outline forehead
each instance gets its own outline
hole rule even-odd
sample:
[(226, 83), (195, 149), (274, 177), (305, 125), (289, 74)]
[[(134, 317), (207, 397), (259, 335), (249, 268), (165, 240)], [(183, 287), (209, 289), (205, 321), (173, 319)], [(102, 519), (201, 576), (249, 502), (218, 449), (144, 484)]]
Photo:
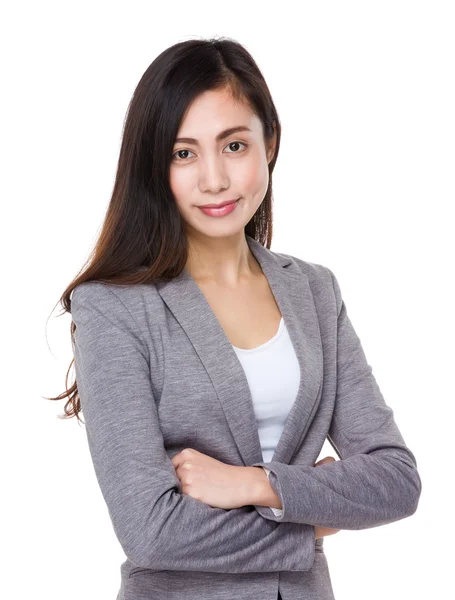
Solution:
[(227, 90), (209, 90), (199, 95), (189, 106), (183, 118), (177, 136), (182, 137), (189, 137), (201, 140), (214, 138), (217, 134), (230, 127), (245, 126), (251, 129), (252, 135), (261, 132), (261, 121), (245, 101), (235, 100)]

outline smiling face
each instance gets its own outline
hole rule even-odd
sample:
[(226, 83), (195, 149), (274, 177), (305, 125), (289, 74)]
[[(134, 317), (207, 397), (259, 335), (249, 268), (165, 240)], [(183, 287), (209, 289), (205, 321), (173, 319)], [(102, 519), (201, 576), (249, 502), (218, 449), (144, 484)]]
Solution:
[[(268, 164), (273, 157), (274, 144), (266, 148), (261, 121), (246, 104), (235, 101), (228, 90), (212, 90), (203, 93), (195, 99), (188, 109), (176, 137), (170, 171), (170, 186), (189, 236), (227, 237), (243, 233), (244, 228), (256, 212), (267, 191), (269, 180)], [(210, 204), (218, 204), (237, 199), (234, 210), (225, 210), (226, 214), (212, 216), (198, 208)]]

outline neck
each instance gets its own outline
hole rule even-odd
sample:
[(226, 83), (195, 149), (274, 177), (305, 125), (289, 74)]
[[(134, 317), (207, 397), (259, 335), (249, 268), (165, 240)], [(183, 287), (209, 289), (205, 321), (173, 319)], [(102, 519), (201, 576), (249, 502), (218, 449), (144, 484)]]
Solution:
[(254, 256), (250, 250), (243, 230), (238, 234), (226, 237), (188, 236), (188, 245), (189, 249), (186, 267), (193, 279), (201, 283), (212, 283), (232, 287), (259, 274), (261, 270)]

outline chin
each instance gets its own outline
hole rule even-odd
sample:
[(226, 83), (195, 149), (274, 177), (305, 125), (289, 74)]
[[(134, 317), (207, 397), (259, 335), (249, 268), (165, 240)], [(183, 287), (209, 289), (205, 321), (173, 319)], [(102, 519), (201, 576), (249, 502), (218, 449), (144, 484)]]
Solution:
[(190, 235), (192, 233), (197, 236), (204, 236), (210, 238), (228, 238), (230, 237), (244, 235), (244, 231), (246, 224), (235, 225), (231, 224), (229, 226), (215, 223), (211, 226), (201, 228), (200, 226), (190, 225), (189, 230)]

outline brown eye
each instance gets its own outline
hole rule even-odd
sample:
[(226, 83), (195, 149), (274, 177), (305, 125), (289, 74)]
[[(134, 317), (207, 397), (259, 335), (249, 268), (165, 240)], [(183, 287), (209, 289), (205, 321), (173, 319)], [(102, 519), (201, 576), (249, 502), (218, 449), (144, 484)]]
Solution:
[(184, 156), (185, 157), (179, 156), (183, 153), (191, 153), (191, 151), (184, 149), (180, 149), (182, 150), (179, 150), (172, 155), (172, 159), (178, 155), (180, 160), (177, 160), (177, 162), (185, 160), (186, 157)]
[[(245, 146), (245, 147), (248, 146), (244, 143), (238, 141), (234, 141), (234, 142), (229, 143), (227, 147), (238, 146), (239, 144)], [(237, 153), (236, 149), (234, 152), (235, 153)]]

